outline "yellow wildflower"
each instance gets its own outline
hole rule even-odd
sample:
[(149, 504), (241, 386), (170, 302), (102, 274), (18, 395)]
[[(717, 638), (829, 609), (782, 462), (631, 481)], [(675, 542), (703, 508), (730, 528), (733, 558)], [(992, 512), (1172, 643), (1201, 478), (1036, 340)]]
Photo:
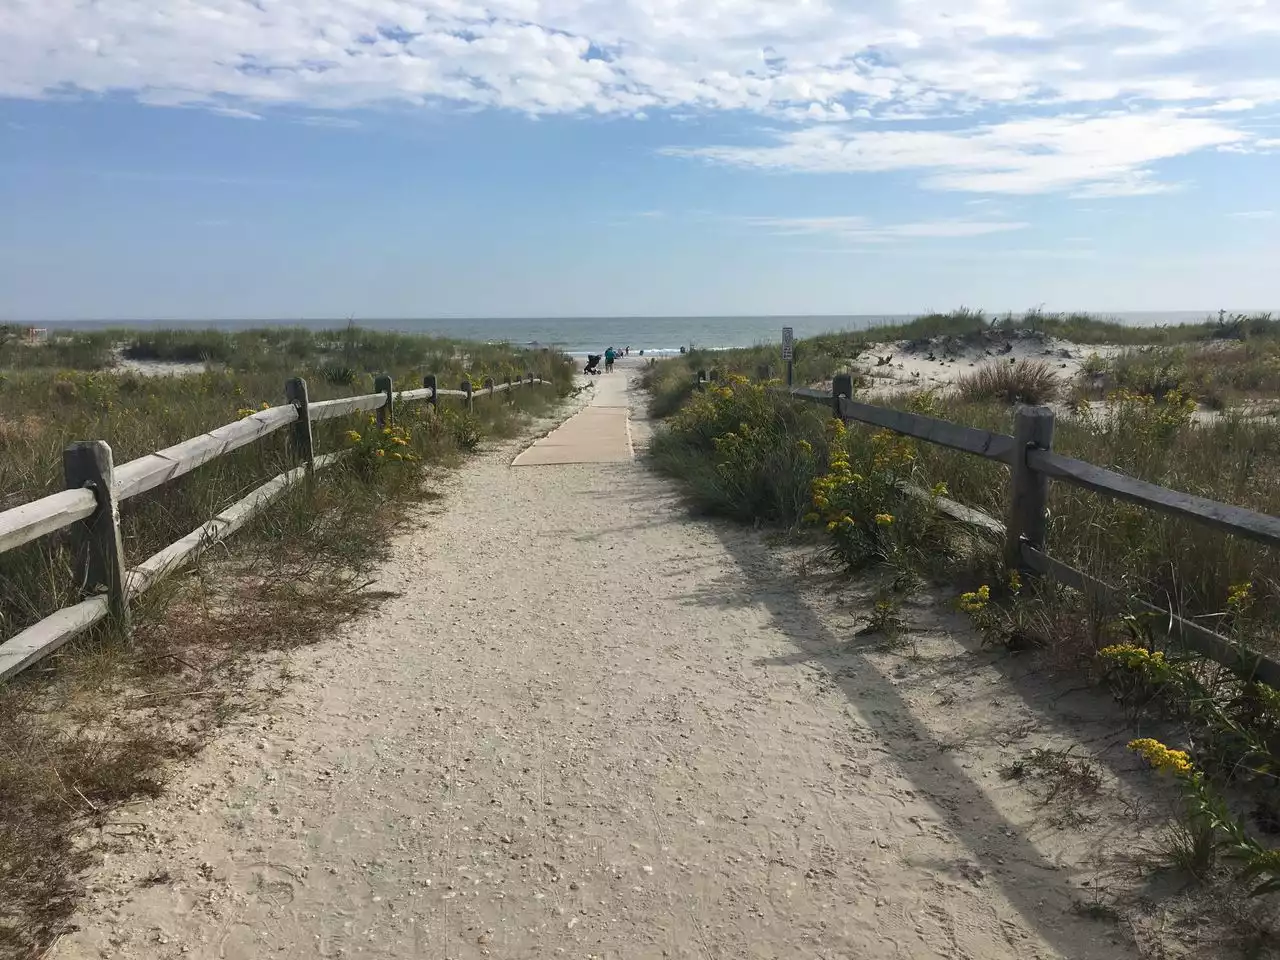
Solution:
[(1245, 582), (1229, 586), (1227, 598), (1227, 607), (1236, 611), (1242, 610), (1249, 605), (1252, 599), (1252, 582)]
[(375, 452), (375, 456), (379, 458), (385, 458), (385, 451), (381, 449), (377, 449)]
[(1020, 592), (1023, 584), (1018, 570), (1010, 570), (1008, 577), (1008, 585), (1011, 592), (1015, 594)]
[(1195, 771), (1188, 754), (1184, 751), (1171, 749), (1159, 741), (1151, 738), (1141, 738), (1130, 741), (1127, 746), (1146, 760), (1150, 766), (1162, 773), (1169, 773), (1180, 776), (1189, 776)]
[(393, 452), (391, 455), (391, 459), (399, 461), (403, 460), (403, 455), (398, 452)]
[(885, 513), (875, 515), (875, 520), (878, 525), (885, 526), (891, 525), (894, 521), (893, 515)]
[(812, 445), (806, 440), (801, 439), (796, 444), (796, 450), (801, 453), (807, 455), (812, 454), (813, 450)]
[(945, 482), (938, 482), (933, 486), (932, 491), (933, 496), (938, 497), (945, 497), (949, 495), (949, 490)]
[(354, 444), (359, 443), (362, 439), (361, 434), (355, 430), (349, 430), (345, 432), (344, 437), (349, 443)]
[(1124, 643), (1107, 646), (1098, 651), (1100, 657), (1132, 669), (1144, 668), (1148, 663), (1160, 666), (1164, 661), (1164, 653), (1160, 651), (1151, 652), (1144, 648), (1130, 643)]
[(966, 612), (973, 613), (982, 611), (990, 600), (990, 590), (987, 585), (983, 585), (975, 591), (963, 593), (959, 599), (960, 609)]

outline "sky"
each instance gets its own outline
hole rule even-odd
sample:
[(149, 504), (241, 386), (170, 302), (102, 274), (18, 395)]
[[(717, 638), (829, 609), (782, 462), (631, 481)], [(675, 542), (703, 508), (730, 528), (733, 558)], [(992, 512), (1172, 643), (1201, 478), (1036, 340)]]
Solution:
[(959, 307), (1104, 311), (1280, 308), (1280, 0), (614, 0), (0, 0), (0, 319), (828, 314), (910, 313)]

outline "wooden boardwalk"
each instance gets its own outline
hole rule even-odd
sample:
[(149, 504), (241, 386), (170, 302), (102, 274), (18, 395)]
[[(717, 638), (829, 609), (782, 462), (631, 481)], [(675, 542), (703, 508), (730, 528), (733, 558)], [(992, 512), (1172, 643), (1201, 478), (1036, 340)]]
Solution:
[(628, 379), (622, 372), (594, 378), (594, 395), (588, 405), (551, 433), (537, 441), (515, 458), (513, 466), (531, 466), (625, 462), (634, 459), (627, 394)]

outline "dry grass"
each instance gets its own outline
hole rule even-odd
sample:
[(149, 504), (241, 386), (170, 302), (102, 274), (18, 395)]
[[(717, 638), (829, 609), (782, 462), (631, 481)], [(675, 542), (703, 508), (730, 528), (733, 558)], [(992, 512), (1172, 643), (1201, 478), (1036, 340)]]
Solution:
[(1102, 789), (1102, 776), (1095, 764), (1087, 758), (1072, 755), (1070, 750), (1036, 748), (1000, 770), (1003, 779), (1021, 781), (1035, 792), (1043, 808), (1053, 808), (1048, 818), (1049, 824), (1054, 827), (1076, 829), (1095, 820), (1097, 816), (1087, 812), (1087, 808), (1099, 799)]
[(956, 390), (965, 401), (973, 403), (996, 402), (1012, 405), (1019, 403), (1037, 405), (1048, 403), (1058, 396), (1060, 388), (1059, 378), (1053, 368), (1043, 360), (1021, 359), (1013, 363), (990, 362), (956, 379)]

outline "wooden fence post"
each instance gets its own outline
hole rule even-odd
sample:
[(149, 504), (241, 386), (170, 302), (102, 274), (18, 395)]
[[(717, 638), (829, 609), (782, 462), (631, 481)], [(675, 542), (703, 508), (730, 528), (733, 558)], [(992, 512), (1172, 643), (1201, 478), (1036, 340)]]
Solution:
[(534, 386), (535, 380), (535, 374), (531, 371), (527, 373), (528, 384), (530, 387)]
[(393, 381), (389, 375), (382, 375), (375, 379), (375, 392), (383, 393), (385, 397), (384, 405), (377, 410), (377, 426), (379, 430), (394, 426), (393, 401)]
[(767, 382), (773, 380), (773, 370), (770, 365), (764, 364), (757, 367), (757, 379), (762, 382)]
[(473, 410), (473, 387), (470, 380), (463, 380), (460, 386), (460, 388), (465, 395), (464, 405), (469, 412)]
[(436, 375), (426, 375), (423, 379), (423, 386), (430, 391), (430, 395), (426, 401), (433, 407), (438, 407), (438, 383)]
[(486, 377), (482, 386), (488, 391), (489, 396), (492, 398), (495, 391), (495, 383), (492, 377)]
[(711, 382), (715, 382), (719, 380), (719, 370), (713, 368), (710, 372), (710, 378)]
[(119, 525), (119, 509), (114, 490), (114, 463), (110, 446), (105, 441), (86, 441), (72, 444), (65, 449), (63, 458), (65, 482), (68, 489), (91, 488), (97, 501), (97, 509), (93, 515), (73, 526), (80, 590), (87, 595), (105, 593), (108, 599), (110, 615), (125, 630), (130, 625), (122, 542)]
[(505, 378), (505, 382), (507, 390), (507, 399), (508, 403), (514, 403), (513, 384), (512, 376), (508, 375)]
[(853, 390), (852, 385), (852, 379), (850, 374), (837, 374), (833, 379), (832, 393), (833, 397), (833, 413), (836, 418), (842, 418), (841, 399), (851, 399)]
[(1015, 414), (1014, 445), (1011, 467), (1011, 493), (1005, 552), (1005, 566), (1035, 575), (1022, 560), (1021, 547), (1023, 543), (1037, 550), (1044, 550), (1047, 521), (1049, 477), (1029, 468), (1026, 455), (1029, 449), (1051, 450), (1056, 416), (1049, 407), (1020, 406)]
[(314, 450), (313, 437), (309, 412), (309, 398), (307, 384), (303, 378), (292, 378), (285, 384), (286, 399), (293, 404), (298, 412), (298, 419), (295, 425), (293, 439), (295, 456), (310, 472), (314, 465)]
[(696, 390), (705, 390), (707, 379), (707, 375), (705, 370), (699, 370), (697, 373), (697, 379), (695, 387)]

